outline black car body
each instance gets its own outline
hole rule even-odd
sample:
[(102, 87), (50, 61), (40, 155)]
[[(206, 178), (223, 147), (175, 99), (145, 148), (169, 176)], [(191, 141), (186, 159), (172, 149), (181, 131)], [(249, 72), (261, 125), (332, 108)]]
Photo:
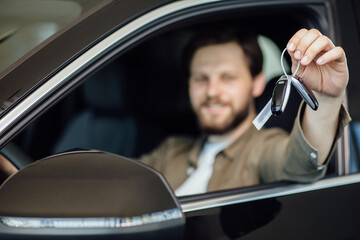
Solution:
[[(295, 1), (284, 0), (175, 1), (145, 0), (141, 1), (113, 0), (74, 1), (81, 10), (45, 40), (17, 59), (1, 68), (0, 79), (0, 144), (3, 153), (20, 169), (36, 160), (74, 148), (96, 149), (135, 158), (157, 146), (167, 136), (177, 134), (198, 135), (195, 120), (188, 103), (187, 86), (181, 63), (181, 50), (188, 38), (202, 26), (220, 21), (237, 22), (255, 29), (262, 35), (274, 42), (279, 49), (283, 49), (291, 36), (300, 28), (317, 28), (345, 50), (350, 73), (346, 104), (353, 119), (338, 144), (326, 178), (313, 183), (305, 184), (285, 182), (221, 191), (175, 199), (172, 193), (167, 197), (173, 198), (174, 206), (180, 206), (186, 218), (183, 237), (178, 231), (179, 238), (190, 239), (360, 239), (360, 234), (357, 230), (357, 217), (360, 213), (360, 192), (358, 123), (360, 116), (357, 91), (360, 87), (357, 80), (360, 70), (357, 66), (360, 62), (360, 2), (353, 0), (317, 0)], [(2, 220), (0, 224), (0, 236), (5, 237), (62, 237), (62, 230), (56, 229), (55, 233), (36, 231), (19, 231)], [(269, 126), (278, 126), (290, 130), (299, 99), (294, 99), (294, 103), (283, 118), (270, 121)], [(22, 31), (21, 24), (0, 38), (0, 47)], [(76, 139), (80, 135), (87, 139), (97, 131), (103, 132), (97, 137), (96, 143)], [(76, 238), (84, 235), (80, 227), (66, 237)], [(102, 231), (97, 232), (96, 228), (83, 236), (101, 237)], [(259, 108), (270, 98), (265, 94), (258, 102)], [(149, 195), (147, 201), (158, 201), (157, 197)], [(108, 79), (127, 79), (115, 84)], [(114, 86), (122, 88), (122, 92), (112, 92)], [(103, 137), (105, 124), (110, 133)], [(90, 121), (78, 122), (79, 117)], [(122, 127), (114, 127), (120, 122)]]

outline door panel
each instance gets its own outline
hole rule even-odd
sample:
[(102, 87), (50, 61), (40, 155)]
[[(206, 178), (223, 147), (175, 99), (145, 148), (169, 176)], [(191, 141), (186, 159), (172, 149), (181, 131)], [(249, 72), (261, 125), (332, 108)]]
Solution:
[(301, 193), (275, 198), (271, 198), (209, 209), (186, 213), (186, 239), (294, 239), (359, 239), (360, 235), (357, 218), (360, 214), (360, 183)]

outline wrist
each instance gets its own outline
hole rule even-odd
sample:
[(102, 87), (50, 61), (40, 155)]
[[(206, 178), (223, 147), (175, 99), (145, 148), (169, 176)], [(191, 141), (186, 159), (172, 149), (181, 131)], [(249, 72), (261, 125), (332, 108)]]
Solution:
[(318, 120), (324, 120), (328, 121), (332, 119), (337, 119), (339, 115), (339, 112), (345, 96), (345, 91), (343, 91), (339, 96), (335, 97), (315, 92), (314, 93), (318, 101), (319, 105), (317, 111), (313, 111), (310, 107), (307, 106), (308, 109), (306, 111), (310, 114), (312, 118), (314, 117)]

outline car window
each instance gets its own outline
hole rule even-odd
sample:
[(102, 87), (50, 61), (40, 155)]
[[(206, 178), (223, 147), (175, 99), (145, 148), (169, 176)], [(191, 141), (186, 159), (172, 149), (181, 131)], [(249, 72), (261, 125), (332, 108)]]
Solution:
[[(171, 31), (152, 38), (133, 49), (102, 68), (88, 78), (83, 85), (73, 92), (31, 125), (21, 134), (14, 141), (33, 161), (57, 153), (77, 149), (96, 149), (114, 153), (133, 158), (138, 158), (154, 149), (166, 138), (173, 135), (195, 136), (199, 134), (196, 121), (190, 106), (187, 87), (188, 83), (182, 67), (182, 49), (193, 32), (185, 28), (180, 31)], [(281, 51), (277, 44), (269, 37), (261, 34), (258, 39), (264, 58), (263, 68), (267, 81), (273, 80), (283, 74), (280, 64), (280, 57)], [(268, 101), (268, 96), (264, 96), (261, 101)], [(290, 68), (285, 61), (286, 70)], [(286, 120), (291, 126), (292, 122)], [(167, 44), (163, 43), (165, 38)]]
[(2, 72), (12, 64), (29, 52), (35, 47), (63, 28), (70, 23), (77, 19), (82, 14), (100, 2), (100, 0), (82, 1), (75, 1), (62, 0), (58, 1), (52, 0), (45, 1), (39, 0), (4, 0), (0, 2), (0, 55), (4, 57), (0, 57), (0, 73)]
[[(46, 114), (33, 124), (17, 139), (34, 160), (59, 152), (82, 148), (103, 150), (130, 157), (138, 157), (156, 147), (162, 140), (171, 135), (189, 135), (194, 136), (198, 134), (196, 123), (191, 111), (187, 93), (187, 80), (180, 67), (181, 50), (188, 37), (189, 33), (185, 32), (165, 34), (164, 38), (168, 39), (168, 46), (161, 45), (162, 37), (157, 37), (142, 44), (135, 49), (122, 56), (90, 77), (82, 86), (63, 100)], [(278, 46), (268, 37), (260, 34), (258, 41), (264, 54), (264, 62), (263, 67), (267, 82), (282, 74), (279, 58), (281, 52)], [(158, 79), (143, 79), (143, 74), (150, 71), (153, 76), (158, 73)], [(168, 59), (175, 61), (177, 67), (162, 67)], [(160, 48), (166, 47), (170, 50), (163, 53), (157, 52)], [(158, 62), (152, 66), (147, 62), (152, 58)], [(173, 124), (181, 119), (182, 125)], [(138, 67), (142, 69), (141, 73), (135, 72)], [(169, 81), (167, 76), (171, 77), (174, 81)], [(60, 127), (52, 128), (54, 124)], [(143, 60), (138, 59), (141, 54)], [(140, 82), (142, 87), (137, 87)], [(180, 49), (175, 51), (170, 49)], [(155, 52), (158, 56), (154, 57)]]

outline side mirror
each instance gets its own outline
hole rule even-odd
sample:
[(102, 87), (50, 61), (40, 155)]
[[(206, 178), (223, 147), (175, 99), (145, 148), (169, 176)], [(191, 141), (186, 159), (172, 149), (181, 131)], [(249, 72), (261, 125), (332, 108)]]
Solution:
[(96, 151), (76, 151), (55, 155), (38, 161), (24, 168), (7, 180), (0, 188), (0, 239), (25, 239), (29, 238), (58, 239), (70, 238), (83, 239), (144, 239), (182, 239), (185, 225), (185, 217), (175, 196), (163, 176), (151, 168), (136, 161), (112, 154)]

